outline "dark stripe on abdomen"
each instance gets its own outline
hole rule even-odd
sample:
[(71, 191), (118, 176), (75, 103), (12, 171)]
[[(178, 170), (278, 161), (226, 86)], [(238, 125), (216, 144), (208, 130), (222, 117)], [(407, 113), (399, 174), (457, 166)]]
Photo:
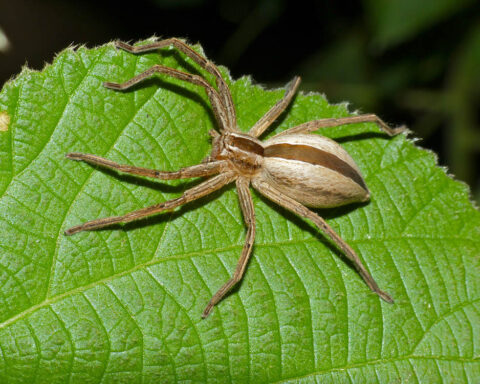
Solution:
[(301, 161), (315, 165), (319, 165), (337, 172), (346, 177), (351, 179), (367, 191), (368, 189), (359, 173), (346, 162), (335, 155), (317, 148), (305, 145), (291, 144), (282, 143), (270, 145), (264, 148), (264, 157), (274, 157)]

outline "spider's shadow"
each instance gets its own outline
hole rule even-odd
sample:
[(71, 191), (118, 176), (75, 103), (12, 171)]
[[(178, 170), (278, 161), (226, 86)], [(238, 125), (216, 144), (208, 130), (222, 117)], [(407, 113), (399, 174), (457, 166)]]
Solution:
[(341, 143), (353, 141), (368, 140), (378, 138), (388, 139), (389, 137), (388, 133), (382, 132), (361, 132), (359, 133), (336, 137), (330, 137), (338, 143)]

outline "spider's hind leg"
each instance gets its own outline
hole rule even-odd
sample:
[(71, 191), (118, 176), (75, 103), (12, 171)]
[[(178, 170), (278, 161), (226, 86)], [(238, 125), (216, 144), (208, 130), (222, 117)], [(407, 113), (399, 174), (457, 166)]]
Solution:
[(242, 253), (232, 276), (215, 294), (211, 299), (205, 309), (202, 315), (202, 318), (206, 318), (210, 313), (214, 306), (225, 297), (225, 296), (243, 277), (249, 259), (251, 255), (256, 232), (254, 206), (249, 188), (249, 180), (242, 178), (238, 178), (236, 184), (240, 203), (245, 222), (248, 228), (244, 246), (242, 250)]
[(263, 182), (254, 180), (252, 183), (254, 188), (267, 198), (284, 208), (302, 217), (310, 220), (327, 236), (342, 250), (345, 255), (354, 265), (368, 287), (386, 302), (390, 303), (394, 302), (389, 294), (381, 290), (374, 279), (365, 267), (355, 251), (330, 227), (324, 219), (300, 203), (289, 197), (272, 187), (268, 184)]

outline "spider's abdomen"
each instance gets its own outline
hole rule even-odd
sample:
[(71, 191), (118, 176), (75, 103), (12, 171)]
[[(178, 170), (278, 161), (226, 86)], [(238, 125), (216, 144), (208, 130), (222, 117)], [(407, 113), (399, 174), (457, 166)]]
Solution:
[(322, 208), (334, 207), (354, 202), (368, 201), (369, 197), (369, 192), (358, 167), (348, 153), (338, 144), (332, 140), (318, 135), (306, 134), (293, 134), (274, 137), (264, 143), (264, 155), (263, 170), (259, 177), (290, 197), (307, 206)]

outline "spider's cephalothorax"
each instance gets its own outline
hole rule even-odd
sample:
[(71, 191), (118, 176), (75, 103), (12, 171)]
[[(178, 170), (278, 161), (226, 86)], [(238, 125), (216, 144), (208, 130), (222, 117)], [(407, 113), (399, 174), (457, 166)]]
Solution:
[(353, 263), (367, 285), (385, 301), (392, 303), (392, 298), (380, 289), (355, 252), (320, 216), (305, 206), (324, 208), (369, 200), (369, 192), (358, 167), (345, 150), (332, 140), (310, 133), (324, 127), (355, 123), (373, 122), (391, 136), (405, 130), (401, 128), (392, 129), (375, 115), (370, 114), (310, 121), (284, 131), (264, 142), (257, 140), (292, 101), (301, 80), (297, 76), (287, 85), (285, 95), (246, 133), (237, 130), (236, 114), (229, 88), (215, 65), (180, 40), (172, 38), (140, 46), (133, 46), (117, 41), (116, 46), (132, 53), (140, 53), (170, 46), (174, 46), (215, 77), (216, 88), (201, 77), (160, 65), (156, 65), (122, 84), (104, 83), (105, 87), (116, 90), (129, 88), (157, 72), (202, 86), (207, 92), (220, 132), (212, 131), (212, 152), (202, 163), (171, 172), (154, 170), (128, 165), (123, 165), (95, 155), (70, 152), (67, 157), (127, 173), (160, 179), (174, 179), (213, 176), (185, 192), (180, 197), (119, 216), (93, 220), (66, 230), (66, 235), (88, 230), (93, 230), (117, 223), (124, 223), (176, 208), (184, 204), (207, 195), (234, 181), (237, 187), (240, 204), (247, 228), (246, 241), (233, 276), (213, 296), (201, 316), (206, 317), (214, 307), (243, 276), (254, 242), (256, 225), (253, 202), (249, 188), (251, 186), (268, 199), (304, 218), (308, 218), (334, 242)]
[(212, 147), (211, 158), (218, 160), (227, 160), (234, 170), (241, 176), (250, 177), (254, 177), (262, 168), (264, 152), (264, 148), (261, 141), (247, 134), (236, 132), (226, 132), (213, 140)]

